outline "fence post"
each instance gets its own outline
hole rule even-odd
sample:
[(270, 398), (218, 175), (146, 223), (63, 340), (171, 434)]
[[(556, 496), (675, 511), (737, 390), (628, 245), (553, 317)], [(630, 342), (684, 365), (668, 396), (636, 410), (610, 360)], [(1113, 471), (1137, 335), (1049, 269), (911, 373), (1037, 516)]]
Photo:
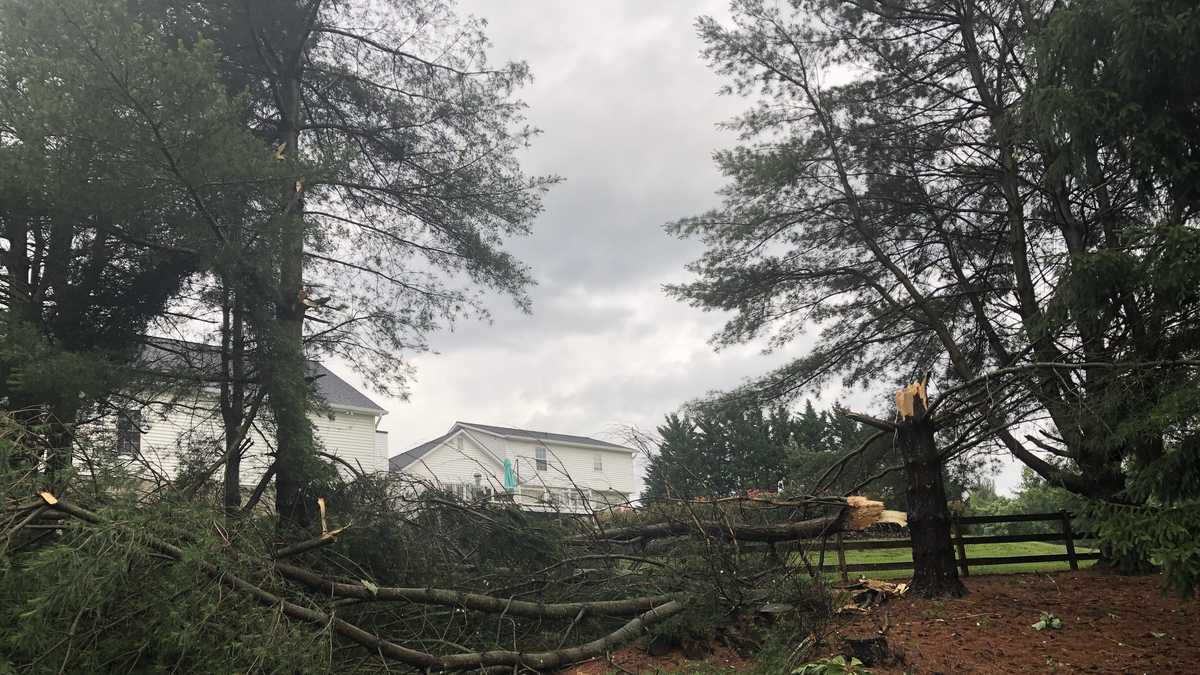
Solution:
[(964, 544), (960, 521), (958, 515), (952, 516), (952, 529), (956, 547), (959, 563), (960, 572), (963, 577), (969, 577), (969, 567)]
[(837, 549), (838, 562), (842, 580), (848, 583), (848, 574), (846, 568), (846, 563), (841, 531), (835, 534), (835, 542)]
[(1060, 511), (1061, 517), (1062, 533), (1064, 537), (1068, 557), (1069, 565), (1071, 570), (1078, 570), (1078, 562), (1073, 537), (1070, 515), (1066, 510)]

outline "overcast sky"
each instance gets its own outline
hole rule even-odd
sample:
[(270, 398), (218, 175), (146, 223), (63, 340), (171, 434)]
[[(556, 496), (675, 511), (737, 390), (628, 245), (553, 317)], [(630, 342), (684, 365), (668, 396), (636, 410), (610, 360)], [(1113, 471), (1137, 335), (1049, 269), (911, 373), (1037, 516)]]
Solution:
[[(534, 269), (532, 316), (498, 303), (491, 323), (463, 323), (430, 339), (437, 352), (412, 359), (418, 370), (409, 401), (376, 399), (390, 412), (383, 420), (392, 456), (445, 432), (456, 419), (619, 440), (614, 434), (627, 424), (650, 430), (680, 405), (713, 389), (727, 389), (782, 362), (789, 354), (763, 355), (759, 344), (715, 352), (707, 340), (723, 321), (722, 315), (702, 312), (665, 297), (662, 284), (688, 278), (683, 266), (701, 252), (697, 244), (673, 239), (662, 230), (666, 222), (714, 207), (722, 180), (710, 156), (714, 150), (734, 144), (733, 135), (715, 126), (746, 107), (744, 100), (716, 95), (721, 82), (702, 61), (693, 21), (701, 14), (727, 17), (727, 0), (606, 0), (602, 3), (552, 0), (462, 0), (460, 10), (488, 19), (494, 60), (526, 60), (536, 79), (523, 93), (530, 121), (544, 131), (522, 162), (529, 174), (558, 174), (567, 180), (550, 191), (530, 237), (511, 241), (509, 248)], [(828, 404), (846, 392), (827, 392), (822, 403)], [(860, 393), (851, 399), (860, 404), (868, 399)]]

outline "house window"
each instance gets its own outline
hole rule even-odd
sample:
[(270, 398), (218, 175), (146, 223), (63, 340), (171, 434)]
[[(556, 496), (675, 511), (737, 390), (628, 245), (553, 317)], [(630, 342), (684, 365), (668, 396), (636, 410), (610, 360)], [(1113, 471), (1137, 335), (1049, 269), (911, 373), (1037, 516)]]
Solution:
[(480, 487), (482, 484), (482, 475), (477, 472), (474, 476), (474, 482), (476, 487)]
[(594, 471), (599, 472), (603, 472), (603, 462), (601, 454), (597, 453), (598, 454), (594, 454), (593, 463), (593, 467)]
[(141, 421), (140, 411), (122, 410), (117, 412), (116, 449), (119, 454), (132, 456), (140, 453), (140, 444), (142, 432), (140, 427)]
[(545, 447), (537, 447), (535, 451), (536, 469), (538, 471), (545, 471), (548, 469), (547, 450)]

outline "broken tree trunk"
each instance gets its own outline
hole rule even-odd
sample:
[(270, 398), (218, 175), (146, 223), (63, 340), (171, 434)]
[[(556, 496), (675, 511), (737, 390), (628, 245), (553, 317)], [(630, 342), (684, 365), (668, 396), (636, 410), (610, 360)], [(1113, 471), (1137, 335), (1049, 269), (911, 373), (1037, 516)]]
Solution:
[(907, 481), (908, 523), (911, 538), (914, 572), (910, 592), (922, 597), (962, 596), (967, 592), (958, 576), (951, 534), (952, 524), (947, 505), (941, 459), (936, 443), (933, 419), (926, 413), (928, 406), (926, 381), (911, 384), (897, 393), (898, 421), (896, 431), (896, 443), (903, 459)]
[(947, 505), (941, 457), (935, 441), (936, 423), (928, 413), (927, 377), (896, 392), (897, 415), (894, 423), (855, 413), (848, 413), (849, 417), (873, 427), (894, 433), (896, 446), (900, 452), (906, 476), (908, 509), (908, 527), (910, 531), (914, 572), (910, 591), (922, 597), (960, 597), (967, 592), (958, 576), (951, 534), (952, 523)]
[[(702, 534), (719, 539), (730, 539), (738, 541), (771, 543), (819, 538), (845, 530), (862, 530), (877, 522), (898, 522), (904, 515), (885, 510), (883, 503), (858, 496), (845, 498), (845, 503), (836, 515), (793, 522), (768, 525), (756, 525), (714, 521), (678, 520), (605, 530), (599, 543), (638, 544), (664, 538)], [(567, 541), (574, 544), (587, 544), (598, 543), (594, 537), (580, 536)]]

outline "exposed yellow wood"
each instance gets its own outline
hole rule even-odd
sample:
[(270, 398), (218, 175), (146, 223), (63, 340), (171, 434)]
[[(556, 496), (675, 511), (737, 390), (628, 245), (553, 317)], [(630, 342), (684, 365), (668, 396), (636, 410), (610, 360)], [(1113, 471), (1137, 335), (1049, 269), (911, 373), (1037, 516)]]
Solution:
[(902, 420), (916, 416), (916, 401), (920, 399), (922, 411), (928, 408), (928, 400), (925, 382), (918, 381), (898, 390), (895, 395), (898, 418)]
[(907, 527), (907, 517), (905, 512), (890, 510), (885, 510), (882, 502), (869, 499), (863, 496), (854, 495), (846, 498), (847, 503), (851, 510), (846, 529), (857, 530), (862, 530), (876, 523), (892, 523)]

